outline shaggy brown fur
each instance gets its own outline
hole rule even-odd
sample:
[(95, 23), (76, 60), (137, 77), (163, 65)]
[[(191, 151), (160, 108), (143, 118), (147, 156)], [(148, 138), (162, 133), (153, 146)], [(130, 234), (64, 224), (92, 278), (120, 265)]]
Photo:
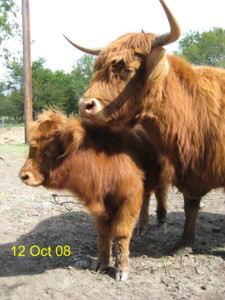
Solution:
[(143, 197), (147, 203), (143, 206), (141, 216), (141, 226), (145, 226), (147, 217), (149, 194), (155, 188), (158, 201), (158, 208), (157, 212), (159, 223), (164, 221), (166, 212), (167, 184), (160, 184), (160, 166), (157, 161), (157, 156), (144, 130), (139, 125), (135, 130), (123, 129), (115, 129), (105, 126), (100, 127), (88, 122), (82, 122), (77, 118), (68, 119), (58, 112), (54, 113), (50, 111), (39, 116), (39, 120), (33, 123), (30, 134), (31, 138), (29, 156), (19, 175), (22, 181), (27, 184), (33, 186), (43, 185), (47, 188), (60, 189), (67, 189), (76, 195), (85, 205), (94, 217), (96, 226), (98, 230), (98, 270), (102, 271), (108, 266), (111, 252), (110, 241), (115, 239), (116, 245), (116, 280), (125, 280), (128, 275), (129, 244), (133, 229), (140, 211)]
[(225, 70), (211, 67), (194, 67), (182, 59), (175, 56), (169, 56), (162, 47), (151, 49), (153, 35), (141, 33), (123, 35), (102, 51), (96, 61), (93, 78), (87, 90), (79, 102), (81, 115), (96, 121), (107, 122), (111, 125), (123, 125), (132, 126), (137, 123), (143, 124), (154, 146), (160, 155), (162, 162), (168, 166), (164, 170), (174, 183), (184, 195), (186, 220), (183, 234), (175, 249), (191, 247), (194, 241), (196, 217), (201, 197), (212, 189), (225, 186)]

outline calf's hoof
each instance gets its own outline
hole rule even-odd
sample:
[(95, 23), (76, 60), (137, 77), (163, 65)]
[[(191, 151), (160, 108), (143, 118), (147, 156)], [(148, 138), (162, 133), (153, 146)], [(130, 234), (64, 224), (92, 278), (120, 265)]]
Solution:
[(118, 281), (124, 281), (128, 279), (128, 273), (129, 275), (128, 271), (124, 271), (120, 269), (116, 269), (116, 274), (115, 279)]
[(98, 263), (96, 268), (95, 271), (99, 273), (104, 273), (102, 272), (106, 271), (107, 267), (108, 269), (108, 264), (101, 263), (103, 264)]

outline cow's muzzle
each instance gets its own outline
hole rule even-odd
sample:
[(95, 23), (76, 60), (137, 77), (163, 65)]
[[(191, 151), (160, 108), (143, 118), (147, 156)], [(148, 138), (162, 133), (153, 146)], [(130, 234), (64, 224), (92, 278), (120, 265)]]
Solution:
[(96, 119), (94, 118), (101, 119), (102, 117), (102, 112), (103, 106), (100, 100), (96, 98), (88, 97), (81, 97), (78, 103), (79, 108), (79, 112), (81, 116), (90, 119)]

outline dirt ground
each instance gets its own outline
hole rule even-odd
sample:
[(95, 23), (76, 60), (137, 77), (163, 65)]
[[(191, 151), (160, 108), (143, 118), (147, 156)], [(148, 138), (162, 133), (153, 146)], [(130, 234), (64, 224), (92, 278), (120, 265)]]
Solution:
[[(222, 190), (213, 191), (203, 199), (204, 206), (199, 213), (198, 221), (197, 238), (193, 254), (182, 257), (172, 257), (168, 254), (180, 235), (183, 227), (184, 217), (182, 196), (174, 189), (170, 190), (167, 226), (163, 230), (156, 227), (155, 208), (155, 201), (153, 197), (150, 207), (151, 220), (146, 236), (139, 236), (135, 231), (131, 242), (130, 273), (129, 281), (121, 282), (115, 282), (113, 266), (107, 274), (98, 274), (94, 271), (96, 262), (97, 248), (97, 233), (92, 218), (80, 203), (66, 192), (57, 193), (43, 188), (32, 188), (21, 183), (17, 174), (25, 159), (24, 157), (17, 158), (3, 150), (0, 154), (0, 213), (1, 217), (0, 236), (0, 299), (6, 300), (31, 299), (109, 299), (136, 300), (188, 299), (220, 300), (225, 299), (225, 198)], [(0, 128), (0, 146), (4, 144), (15, 144), (24, 142), (23, 128), (14, 128), (8, 129)]]

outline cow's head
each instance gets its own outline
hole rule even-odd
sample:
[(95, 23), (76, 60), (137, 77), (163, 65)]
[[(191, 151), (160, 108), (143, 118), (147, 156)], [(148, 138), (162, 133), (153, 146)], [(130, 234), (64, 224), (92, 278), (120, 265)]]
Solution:
[(28, 158), (19, 173), (20, 179), (26, 184), (32, 186), (38, 186), (40, 185), (49, 186), (49, 180), (54, 180), (52, 174), (63, 162), (66, 157), (78, 149), (83, 140), (84, 134), (84, 130), (79, 119), (73, 118), (69, 119), (57, 111), (46, 111), (39, 115), (37, 121), (32, 123), (30, 127), (30, 141)]
[[(175, 41), (180, 37), (180, 29), (175, 19), (163, 0), (159, 0), (165, 10), (170, 26), (171, 32), (161, 35), (146, 33), (133, 33), (122, 36), (111, 43), (106, 47), (102, 49), (88, 49), (80, 46), (70, 41), (75, 47), (87, 53), (91, 54), (98, 55), (95, 64), (93, 77), (87, 90), (79, 101), (79, 107), (81, 116), (91, 119), (110, 122), (123, 123), (127, 123), (134, 119), (136, 115), (140, 112), (139, 100), (145, 92), (146, 82), (154, 82), (163, 78), (168, 70), (168, 65), (166, 53), (162, 47)], [(132, 111), (128, 105), (132, 102), (133, 104)]]

